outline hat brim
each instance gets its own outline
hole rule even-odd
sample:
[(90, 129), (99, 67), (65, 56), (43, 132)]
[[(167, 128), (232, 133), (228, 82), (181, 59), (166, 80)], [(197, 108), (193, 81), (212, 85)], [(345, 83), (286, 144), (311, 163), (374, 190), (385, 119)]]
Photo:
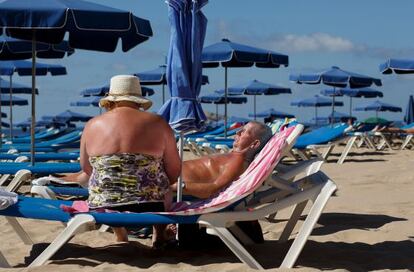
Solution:
[(124, 95), (126, 96), (116, 96), (108, 95), (100, 100), (99, 102), (99, 106), (102, 107), (106, 107), (109, 102), (113, 102), (128, 101), (136, 103), (140, 105), (144, 110), (148, 110), (152, 105), (152, 101), (148, 99), (138, 96)]

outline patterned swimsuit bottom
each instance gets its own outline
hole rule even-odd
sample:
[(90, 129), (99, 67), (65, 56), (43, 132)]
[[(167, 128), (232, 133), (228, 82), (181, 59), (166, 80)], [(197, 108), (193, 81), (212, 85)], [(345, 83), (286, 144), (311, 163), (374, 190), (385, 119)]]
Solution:
[(89, 161), (94, 170), (89, 180), (89, 194), (88, 203), (90, 208), (103, 208), (125, 206), (143, 203), (155, 202), (162, 203), (169, 188), (169, 181), (165, 171), (162, 158), (152, 156), (143, 154), (121, 153), (119, 154), (105, 155), (90, 157)]

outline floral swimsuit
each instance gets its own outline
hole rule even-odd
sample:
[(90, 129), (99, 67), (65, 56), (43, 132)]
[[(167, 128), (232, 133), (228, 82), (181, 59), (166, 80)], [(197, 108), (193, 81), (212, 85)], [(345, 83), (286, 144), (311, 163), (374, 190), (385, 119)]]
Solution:
[(162, 159), (149, 155), (126, 153), (120, 153), (122, 154), (105, 155), (90, 157), (89, 160), (93, 170), (92, 174), (89, 180), (89, 194), (88, 203), (90, 208), (111, 207), (149, 202), (160, 202), (164, 201), (165, 195), (168, 191), (169, 187), (169, 181), (165, 171)]

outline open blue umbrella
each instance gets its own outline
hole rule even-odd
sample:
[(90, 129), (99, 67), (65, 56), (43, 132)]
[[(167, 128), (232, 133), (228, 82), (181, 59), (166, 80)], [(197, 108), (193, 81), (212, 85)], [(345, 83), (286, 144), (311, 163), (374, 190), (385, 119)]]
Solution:
[(28, 105), (28, 100), (26, 99), (21, 98), (14, 96), (11, 97), (11, 103), (10, 105), (9, 96), (4, 94), (0, 94), (0, 102), (1, 106), (12, 106), (17, 105), (21, 106)]
[(388, 59), (387, 61), (379, 66), (380, 71), (384, 74), (390, 74), (393, 72), (399, 74), (407, 74), (414, 73), (414, 60), (412, 59)]
[(78, 100), (70, 103), (70, 106), (90, 106), (99, 107), (99, 102), (102, 97), (98, 96), (90, 96), (86, 97), (82, 97)]
[[(256, 119), (256, 95), (276, 95), (284, 93), (291, 93), (291, 89), (289, 88), (278, 86), (273, 84), (265, 83), (257, 80), (253, 80), (245, 84), (242, 84), (234, 86), (228, 88), (228, 94), (231, 95), (237, 94), (254, 95), (254, 113), (253, 115)], [(217, 93), (225, 94), (225, 90), (218, 90)]]
[(329, 99), (318, 96), (320, 95), (315, 95), (314, 97), (296, 101), (292, 102), (291, 103), (292, 106), (305, 107), (314, 107), (315, 109), (315, 120), (317, 120), (317, 108), (320, 107), (328, 107), (333, 105), (331, 104), (335, 104), (335, 106), (343, 106), (343, 102), (337, 101), (333, 101)]
[(414, 122), (414, 100), (412, 95), (410, 95), (408, 103), (404, 117), (404, 120), (406, 124), (410, 124)]
[[(204, 48), (202, 56), (203, 67), (218, 67), (220, 64), (225, 70), (225, 84), (224, 89), (226, 98), (228, 95), (227, 79), (228, 77), (228, 67), (250, 67), (256, 64), (256, 67), (267, 68), (277, 68), (281, 66), (287, 67), (289, 63), (288, 56), (272, 51), (232, 42), (227, 39), (223, 39), (222, 41), (211, 45)], [(225, 104), (225, 136), (227, 133), (227, 104)]]
[(347, 88), (338, 88), (326, 89), (321, 91), (321, 94), (327, 96), (349, 96), (350, 98), (349, 116), (352, 116), (352, 98), (359, 98), (363, 97), (366, 98), (370, 98), (383, 97), (383, 93), (380, 91), (367, 87), (365, 88), (359, 88), (355, 89)]
[[(12, 79), (13, 74), (17, 72), (21, 76), (26, 76), (31, 75), (32, 71), (32, 63), (28, 61), (20, 60), (15, 60), (13, 61), (0, 61), (0, 75), (8, 75), (10, 79), (10, 84), (8, 92), (11, 98), (13, 91), (12, 87), (13, 77)], [(45, 75), (49, 73), (53, 76), (62, 75), (67, 75), (66, 69), (64, 66), (52, 64), (48, 64), (36, 63), (35, 67), (35, 71), (36, 75)], [(13, 136), (12, 132), (13, 122), (13, 116), (12, 107), (10, 105), (10, 127), (9, 134), (10, 140)]]
[[(166, 73), (167, 73), (166, 65), (160, 65), (158, 68), (151, 70), (133, 74), (141, 79), (140, 80), (140, 81), (142, 85), (161, 85), (162, 87), (162, 101), (163, 105), (165, 102), (165, 86), (167, 83)], [(202, 76), (202, 85), (210, 83), (209, 82), (209, 80), (207, 76), (203, 75)]]
[(291, 114), (275, 110), (276, 109), (271, 108), (270, 109), (257, 113), (256, 112), (252, 114), (251, 112), (249, 115), (249, 117), (254, 117), (256, 120), (256, 117), (263, 118), (294, 118), (295, 116)]
[(373, 102), (365, 105), (354, 108), (354, 110), (359, 111), (374, 111), (376, 112), (376, 116), (378, 119), (378, 112), (388, 111), (393, 112), (401, 112), (403, 108), (396, 106), (376, 100), (376, 101)]
[[(218, 105), (221, 104), (225, 104), (226, 100), (224, 96), (224, 94), (211, 94), (209, 95), (200, 96), (199, 99), (200, 103), (213, 104), (217, 105), (216, 106), (216, 119), (218, 122)], [(227, 103), (238, 104), (242, 104), (247, 103), (247, 97), (237, 95), (234, 95), (227, 97)]]
[[(374, 84), (378, 86), (382, 86), (381, 80), (379, 79), (343, 70), (336, 66), (332, 66), (330, 69), (315, 73), (303, 74), (294, 74), (290, 75), (289, 79), (299, 84), (318, 84), (322, 83), (329, 86), (338, 87), (343, 88), (348, 86), (351, 88), (359, 88), (368, 87)], [(332, 103), (332, 112), (334, 112), (335, 103)], [(332, 100), (335, 101), (335, 91), (332, 96)]]
[[(90, 88), (83, 90), (82, 90), (80, 94), (85, 97), (90, 96), (102, 96), (106, 95), (109, 91), (110, 86), (109, 85), (105, 85), (103, 86), (94, 88)], [(150, 88), (142, 86), (141, 88), (143, 97), (144, 96), (151, 96), (155, 94), (154, 90)]]
[[(173, 129), (180, 133), (180, 148), (181, 160), (183, 153), (183, 133), (191, 130), (203, 128), (206, 118), (200, 103), (196, 100), (199, 95), (202, 83), (202, 69), (201, 54), (205, 37), (207, 24), (207, 19), (200, 9), (209, 1), (205, 0), (194, 1), (192, 0), (167, 0), (171, 34), (170, 43), (167, 60), (167, 83), (170, 90), (171, 97), (162, 107), (159, 112), (168, 122)], [(177, 201), (181, 200), (182, 191), (181, 184), (181, 176), (178, 182)]]
[(54, 115), (54, 120), (61, 122), (66, 122), (64, 123), (71, 122), (76, 122), (80, 121), (82, 122), (86, 122), (92, 118), (92, 116), (87, 115), (75, 112), (68, 110), (65, 111), (60, 113), (55, 116)]
[[(152, 35), (152, 31), (149, 21), (136, 17), (130, 12), (80, 0), (76, 1), (46, 0), (39, 1), (25, 0), (16, 1), (14, 0), (4, 0), (0, 6), (0, 25), (4, 33), (15, 38), (21, 38), (32, 41), (32, 61), (33, 65), (32, 80), (32, 86), (34, 91), (35, 85), (36, 41), (44, 42), (53, 44), (62, 42), (65, 35), (68, 34), (70, 47), (75, 48), (108, 52), (113, 52), (116, 48), (119, 38), (122, 40), (122, 50), (125, 52), (148, 39)], [(33, 125), (31, 131), (31, 164), (34, 165), (34, 129), (35, 115), (34, 108), (32, 108), (32, 119)], [(34, 104), (34, 95), (32, 95), (32, 104)]]

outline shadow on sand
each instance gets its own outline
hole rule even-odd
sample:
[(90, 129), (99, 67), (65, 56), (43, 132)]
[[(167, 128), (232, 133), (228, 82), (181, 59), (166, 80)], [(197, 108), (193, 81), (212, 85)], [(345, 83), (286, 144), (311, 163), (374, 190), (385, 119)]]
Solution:
[[(212, 250), (190, 250), (173, 249), (161, 251), (156, 251), (135, 241), (128, 244), (118, 244), (102, 247), (92, 247), (68, 243), (61, 248), (52, 259), (52, 263), (59, 264), (72, 264), (95, 267), (105, 262), (112, 264), (124, 264), (140, 268), (148, 268), (158, 264), (176, 264), (180, 262), (189, 264), (193, 266), (201, 266), (218, 263), (241, 263), (225, 246)], [(329, 242), (320, 242), (309, 240), (306, 244), (296, 263), (296, 266), (311, 267), (319, 269), (344, 269), (352, 271), (361, 271), (387, 269), (414, 269), (414, 241), (409, 236), (405, 241), (387, 241), (374, 244), (361, 243)], [(408, 220), (406, 219), (384, 215), (339, 213), (325, 213), (321, 217), (311, 236), (329, 235), (341, 231), (355, 229), (373, 231), (389, 223)], [(281, 243), (271, 240), (264, 243), (246, 247), (266, 269), (279, 267), (292, 241)], [(26, 266), (49, 245), (45, 243), (40, 243), (33, 246), (32, 250), (22, 266)]]

